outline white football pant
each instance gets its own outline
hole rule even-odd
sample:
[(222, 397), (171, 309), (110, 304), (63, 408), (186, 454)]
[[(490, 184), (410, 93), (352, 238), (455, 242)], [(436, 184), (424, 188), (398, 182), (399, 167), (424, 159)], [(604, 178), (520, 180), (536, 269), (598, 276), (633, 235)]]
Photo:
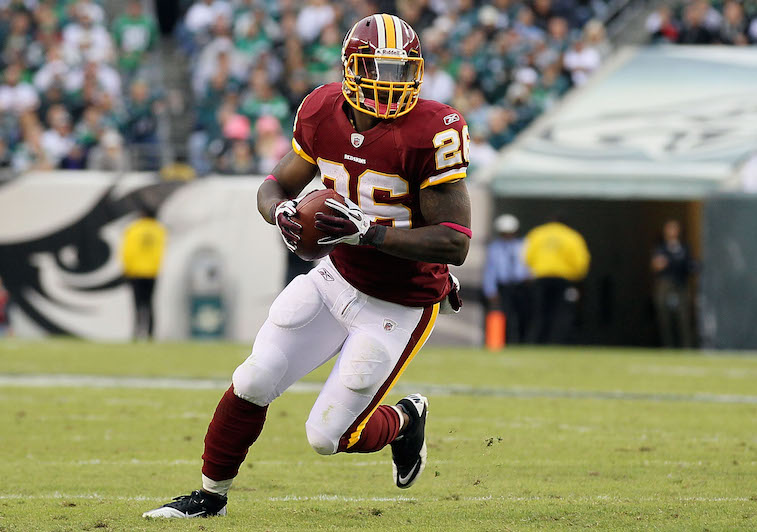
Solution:
[(268, 405), (294, 383), (339, 353), (338, 359), (312, 409), (305, 425), (309, 443), (319, 454), (334, 454), (343, 435), (349, 436), (349, 447), (358, 441), (365, 423), (430, 335), (439, 311), (439, 303), (427, 308), (408, 307), (371, 297), (352, 287), (326, 258), (307, 274), (298, 276), (284, 289), (271, 306), (268, 318), (257, 335), (251, 354), (233, 373), (234, 392), (241, 398), (260, 406)]

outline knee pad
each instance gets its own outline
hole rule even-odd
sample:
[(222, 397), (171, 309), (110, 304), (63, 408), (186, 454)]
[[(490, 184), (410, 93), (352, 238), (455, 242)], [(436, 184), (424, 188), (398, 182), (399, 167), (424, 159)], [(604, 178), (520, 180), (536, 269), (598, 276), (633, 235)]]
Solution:
[(313, 282), (305, 274), (295, 278), (276, 299), (269, 310), (269, 320), (278, 327), (286, 329), (296, 329), (304, 326), (311, 322), (322, 308), (323, 304), (319, 291)]
[(306, 422), (306, 430), (308, 442), (317, 453), (321, 455), (330, 455), (336, 453), (338, 446), (338, 441), (335, 441), (328, 437), (312, 424)]
[(343, 385), (356, 392), (368, 392), (378, 384), (384, 382), (392, 370), (391, 357), (385, 346), (371, 336), (364, 333), (357, 332), (350, 336), (345, 343), (339, 363), (339, 376)]
[(258, 406), (266, 406), (276, 398), (278, 385), (288, 368), (288, 362), (284, 354), (273, 345), (259, 346), (257, 339), (253, 351), (246, 361), (237, 367), (233, 374), (232, 379), (235, 395)]

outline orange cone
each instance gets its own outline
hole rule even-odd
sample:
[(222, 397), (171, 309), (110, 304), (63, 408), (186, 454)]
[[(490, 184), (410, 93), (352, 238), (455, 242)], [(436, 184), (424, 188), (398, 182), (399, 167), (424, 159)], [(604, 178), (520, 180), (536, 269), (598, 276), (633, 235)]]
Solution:
[(504, 312), (500, 311), (489, 311), (486, 317), (486, 329), (485, 334), (486, 346), (488, 350), (493, 351), (504, 349), (506, 342), (506, 316)]

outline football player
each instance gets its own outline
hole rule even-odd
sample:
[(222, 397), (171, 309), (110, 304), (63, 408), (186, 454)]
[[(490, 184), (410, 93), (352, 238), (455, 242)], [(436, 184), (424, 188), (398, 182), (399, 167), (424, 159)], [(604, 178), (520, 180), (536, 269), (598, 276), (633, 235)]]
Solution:
[(424, 70), (420, 42), (411, 26), (394, 15), (378, 14), (361, 19), (350, 29), (343, 42), (344, 81), (318, 87), (302, 101), (295, 118), (292, 148), (258, 190), (258, 209), (267, 222), (277, 226), (289, 250), (296, 251), (302, 228), (296, 220), (297, 196), (320, 171), (322, 183), (345, 197), (346, 205), (327, 199), (339, 216), (317, 212), (315, 226), (328, 235), (322, 242), (340, 244), (308, 274), (295, 278), (272, 303), (268, 318), (255, 339), (251, 355), (233, 372), (232, 385), (220, 400), (205, 437), (201, 489), (145, 513), (145, 517), (201, 517), (226, 514), (227, 493), (249, 449), (262, 430), (268, 405), (292, 384), (333, 357), (339, 356), (305, 423), (308, 441), (317, 453), (327, 455), (342, 452), (374, 452), (391, 445), (394, 483), (400, 488), (411, 487), (426, 465), (425, 425), (429, 400), (415, 393), (390, 406), (380, 403), (430, 335), (439, 312), (459, 311), (458, 282), (450, 273), (447, 264), (461, 265), (465, 260), (471, 239), (469, 198), (464, 180), (468, 163), (469, 137), (465, 120), (456, 110), (439, 102), (418, 99)]

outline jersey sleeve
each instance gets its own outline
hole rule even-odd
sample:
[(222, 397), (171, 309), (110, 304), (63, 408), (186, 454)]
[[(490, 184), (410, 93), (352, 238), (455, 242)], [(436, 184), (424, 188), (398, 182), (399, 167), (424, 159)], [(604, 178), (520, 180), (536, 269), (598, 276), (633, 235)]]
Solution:
[(293, 128), (292, 147), (297, 154), (308, 162), (314, 165), (316, 164), (314, 154), (313, 143), (318, 123), (317, 115), (318, 116), (321, 86), (306, 96), (301, 103), (295, 115)]
[(434, 114), (425, 128), (424, 136), (427, 140), (422, 150), (420, 170), (420, 189), (466, 178), (469, 160), (470, 138), (467, 124), (461, 114), (448, 105)]

